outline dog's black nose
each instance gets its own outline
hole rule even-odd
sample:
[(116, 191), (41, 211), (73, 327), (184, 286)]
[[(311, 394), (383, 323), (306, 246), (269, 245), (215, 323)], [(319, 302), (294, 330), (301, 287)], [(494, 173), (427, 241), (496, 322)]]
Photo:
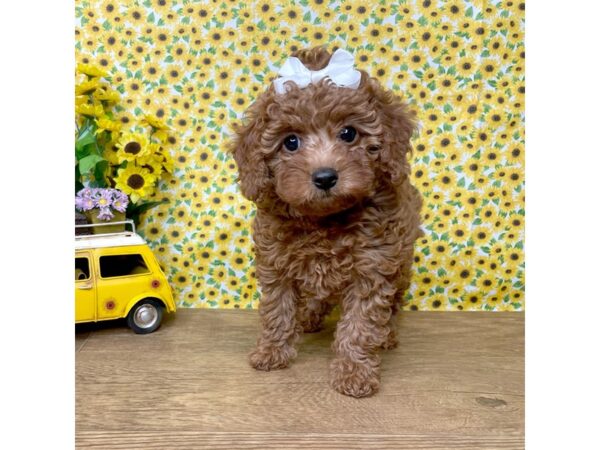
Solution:
[(336, 183), (338, 179), (338, 175), (336, 170), (329, 168), (321, 168), (312, 173), (312, 180), (315, 186), (320, 189), (324, 190), (328, 190), (332, 188)]

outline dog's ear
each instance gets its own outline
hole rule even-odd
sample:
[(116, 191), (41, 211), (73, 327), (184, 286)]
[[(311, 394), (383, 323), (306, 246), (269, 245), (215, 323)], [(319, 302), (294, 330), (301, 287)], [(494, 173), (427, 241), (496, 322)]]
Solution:
[(256, 202), (264, 191), (269, 183), (269, 172), (264, 155), (261, 151), (260, 139), (265, 123), (265, 114), (264, 109), (266, 101), (265, 97), (270, 93), (263, 93), (256, 101), (245, 113), (244, 123), (240, 125), (234, 125), (234, 135), (229, 147), (238, 168), (240, 188), (243, 195), (250, 200)]
[(410, 169), (408, 163), (407, 154), (412, 151), (410, 140), (417, 127), (416, 113), (396, 95), (392, 91), (384, 89), (377, 80), (363, 73), (363, 83), (361, 87), (367, 91), (374, 100), (374, 104), (377, 109), (381, 119), (383, 128), (383, 144), (379, 150), (379, 159), (382, 171), (388, 175), (394, 184), (410, 174)]

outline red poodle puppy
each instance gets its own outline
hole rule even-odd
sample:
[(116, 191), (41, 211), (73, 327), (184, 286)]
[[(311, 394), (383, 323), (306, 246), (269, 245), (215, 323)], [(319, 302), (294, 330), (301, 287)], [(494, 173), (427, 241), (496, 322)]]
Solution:
[(358, 397), (373, 395), (379, 388), (379, 350), (396, 346), (393, 318), (409, 285), (414, 243), (420, 233), (421, 196), (410, 182), (407, 155), (411, 150), (410, 139), (416, 125), (414, 113), (396, 96), (363, 71), (354, 69), (352, 55), (340, 49), (330, 55), (323, 47), (298, 51), (284, 64), (279, 77), (249, 108), (243, 125), (237, 128), (232, 144), (232, 153), (239, 169), (239, 179), (243, 195), (256, 203), (257, 211), (253, 225), (257, 270), (262, 296), (259, 309), (263, 329), (249, 361), (254, 368), (265, 371), (287, 367), (296, 355), (295, 344), (300, 332), (318, 331), (324, 317), (336, 303), (340, 305), (341, 317), (337, 325), (333, 347), (335, 355), (330, 368), (330, 385), (342, 394)]

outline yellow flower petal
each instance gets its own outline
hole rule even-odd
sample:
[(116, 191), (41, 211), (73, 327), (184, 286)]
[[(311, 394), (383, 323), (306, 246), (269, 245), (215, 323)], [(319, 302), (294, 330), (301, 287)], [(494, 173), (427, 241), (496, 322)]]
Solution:
[(93, 78), (89, 80), (78, 84), (77, 83), (75, 90), (76, 95), (89, 94), (93, 92), (99, 87), (99, 83), (98, 78)]
[(105, 77), (109, 74), (96, 66), (92, 66), (94, 65), (80, 63), (80, 64), (77, 65), (77, 72), (82, 73), (91, 77)]

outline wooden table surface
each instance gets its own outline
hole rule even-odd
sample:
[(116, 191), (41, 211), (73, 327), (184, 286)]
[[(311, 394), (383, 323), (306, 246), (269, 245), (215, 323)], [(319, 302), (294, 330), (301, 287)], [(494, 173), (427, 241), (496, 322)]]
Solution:
[(267, 373), (255, 371), (247, 364), (247, 355), (255, 342), (259, 327), (257, 311), (181, 309), (176, 313), (166, 316), (160, 329), (151, 335), (136, 335), (121, 322), (76, 326), (76, 447), (83, 449), (328, 449), (524, 449), (524, 313), (452, 312), (403, 312), (399, 324), (399, 348), (382, 353), (382, 382), (380, 392), (371, 398), (353, 399), (339, 394), (328, 387), (328, 364), (332, 357), (330, 348), (335, 322), (330, 319), (321, 333), (303, 335), (299, 345), (299, 355), (290, 368)]

